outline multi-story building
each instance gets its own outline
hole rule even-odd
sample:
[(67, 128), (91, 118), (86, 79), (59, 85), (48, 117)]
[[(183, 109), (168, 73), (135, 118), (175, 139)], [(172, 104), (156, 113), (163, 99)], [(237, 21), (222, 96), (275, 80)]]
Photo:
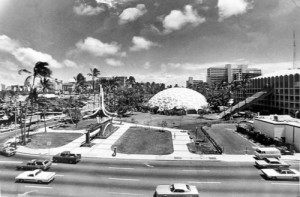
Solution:
[[(279, 114), (294, 114), (300, 111), (300, 69), (294, 69), (290, 70), (280, 71), (273, 73), (257, 77), (250, 80), (250, 83), (247, 88), (246, 97), (250, 97), (252, 95), (263, 90), (267, 90), (273, 91), (269, 95), (259, 100), (250, 106), (254, 109), (252, 110), (258, 111), (264, 114), (276, 113)], [(246, 98), (240, 94), (234, 94), (236, 101)]]
[(194, 80), (193, 77), (189, 77), (188, 80), (187, 82), (186, 80), (186, 86), (187, 88), (191, 86), (195, 86), (199, 85), (203, 83), (203, 80)]
[(0, 84), (0, 91), (2, 91), (6, 90), (5, 84)]
[(208, 82), (209, 86), (213, 86), (214, 84), (218, 84), (222, 82), (223, 81), (225, 81), (229, 83), (233, 81), (234, 80), (239, 80), (246, 75), (251, 78), (251, 77), (255, 77), (261, 75), (261, 71), (260, 69), (248, 68), (248, 65), (239, 65), (233, 68), (231, 64), (226, 64), (225, 67), (211, 67), (207, 69), (207, 84)]

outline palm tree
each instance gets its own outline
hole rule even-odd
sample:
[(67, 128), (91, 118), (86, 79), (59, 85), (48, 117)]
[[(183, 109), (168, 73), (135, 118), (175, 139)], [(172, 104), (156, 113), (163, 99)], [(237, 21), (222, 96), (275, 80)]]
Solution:
[[(79, 94), (80, 95), (83, 91), (84, 90), (86, 89), (86, 79), (82, 73), (79, 73), (78, 75), (74, 77), (75, 82), (74, 86), (74, 90), (73, 90), (74, 92)], [(76, 126), (77, 128), (77, 124), (79, 119), (79, 115), (77, 111), (77, 105), (76, 94), (75, 96), (75, 109), (74, 113), (77, 120), (74, 122), (76, 122)]]
[[(34, 108), (34, 103), (36, 99), (35, 95), (36, 93), (36, 89), (34, 88), (35, 84), (36, 78), (50, 78), (52, 73), (51, 69), (48, 66), (50, 65), (46, 62), (42, 62), (40, 61), (36, 63), (33, 69), (33, 72), (31, 72), (25, 69), (22, 69), (17, 72), (20, 74), (24, 73), (31, 74), (25, 79), (24, 86), (26, 87), (30, 87), (29, 99), (27, 101), (25, 108), (25, 117), (24, 132), (26, 127), (27, 108), (29, 103), (28, 101), (31, 101), (32, 112), (33, 112)], [(30, 127), (32, 119), (32, 115), (33, 113), (31, 113), (29, 125), (28, 130), (28, 134), (29, 136)], [(23, 143), (26, 143), (24, 140)], [(32, 79), (32, 83), (30, 83), (31, 81)]]
[[(44, 78), (40, 80), (40, 85), (42, 86), (42, 90), (43, 94), (46, 90), (52, 90), (54, 89), (53, 86), (54, 85), (52, 81), (51, 81), (45, 77)], [(38, 99), (38, 103), (43, 106), (43, 112), (44, 124), (45, 132), (47, 132), (46, 126), (45, 113), (45, 109), (46, 111), (45, 107), (47, 106), (47, 100), (43, 99)]]
[(92, 77), (92, 85), (94, 97), (94, 107), (95, 105), (95, 78), (96, 78), (100, 75), (100, 71), (96, 68), (92, 69), (90, 67), (90, 73), (87, 74), (87, 75)]

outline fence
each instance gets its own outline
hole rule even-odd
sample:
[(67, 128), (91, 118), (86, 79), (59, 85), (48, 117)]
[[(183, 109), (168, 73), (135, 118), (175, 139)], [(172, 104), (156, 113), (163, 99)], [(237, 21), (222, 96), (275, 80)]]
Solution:
[(204, 134), (207, 138), (209, 141), (210, 139), (210, 141), (216, 149), (219, 154), (222, 154), (223, 153), (223, 149), (216, 143), (214, 139), (210, 137), (210, 136), (207, 132), (202, 126), (201, 129)]

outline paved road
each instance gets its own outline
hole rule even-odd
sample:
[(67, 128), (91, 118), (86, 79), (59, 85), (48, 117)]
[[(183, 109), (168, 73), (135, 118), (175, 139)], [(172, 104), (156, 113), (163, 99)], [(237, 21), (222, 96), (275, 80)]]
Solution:
[[(92, 197), (138, 196), (152, 196), (155, 188), (157, 184), (168, 184), (176, 182), (181, 182), (193, 184), (197, 186), (201, 197), (221, 196), (224, 197), (230, 196), (245, 197), (291, 196), (292, 197), (299, 195), (299, 182), (295, 181), (271, 181), (263, 179), (260, 175), (260, 171), (254, 167), (251, 163), (241, 163), (210, 161), (150, 161), (106, 159), (88, 159), (84, 158), (81, 162), (75, 165), (69, 164), (54, 164), (49, 171), (54, 171), (58, 174), (54, 181), (49, 184), (41, 184), (15, 183), (13, 178), (21, 172), (15, 170), (15, 166), (21, 161), (30, 159), (35, 157), (29, 156), (16, 155), (10, 158), (0, 157), (0, 182), (2, 197), (19, 196), (31, 196), (48, 197), (52, 196), (63, 197), (79, 197), (88, 196)], [(293, 164), (294, 167), (300, 164)]]

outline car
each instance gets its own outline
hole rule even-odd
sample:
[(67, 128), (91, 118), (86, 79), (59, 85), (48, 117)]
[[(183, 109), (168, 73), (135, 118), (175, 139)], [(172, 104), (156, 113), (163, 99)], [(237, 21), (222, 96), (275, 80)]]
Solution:
[(156, 190), (153, 196), (156, 197), (165, 197), (178, 196), (185, 197), (183, 196), (190, 197), (199, 197), (199, 193), (196, 187), (196, 186), (186, 184), (182, 183), (173, 183), (175, 184), (167, 185), (158, 185), (156, 188)]
[(276, 158), (266, 158), (262, 160), (259, 160), (255, 161), (255, 165), (259, 168), (279, 168), (277, 167), (285, 168), (283, 167), (287, 168), (291, 165), (289, 164), (288, 164)]
[(16, 154), (16, 149), (13, 147), (7, 146), (9, 147), (3, 147), (0, 151), (1, 154), (7, 156), (12, 156)]
[(45, 159), (47, 160), (40, 160), (34, 159), (29, 161), (28, 161), (16, 166), (16, 169), (19, 170), (36, 170), (34, 169), (48, 170), (52, 164), (52, 161)]
[(298, 171), (294, 169), (279, 168), (275, 169), (263, 169), (261, 170), (265, 176), (269, 179), (274, 179), (272, 180), (281, 179), (288, 179), (299, 180), (300, 175), (299, 171)]
[(69, 151), (64, 151), (58, 154), (53, 156), (52, 160), (53, 162), (70, 163), (78, 163), (81, 159), (81, 154), (74, 154)]
[(48, 183), (52, 181), (55, 177), (56, 173), (54, 172), (45, 172), (40, 169), (36, 169), (38, 170), (28, 171), (22, 172), (22, 173), (18, 175), (15, 179), (16, 182), (25, 182), (42, 183)]

